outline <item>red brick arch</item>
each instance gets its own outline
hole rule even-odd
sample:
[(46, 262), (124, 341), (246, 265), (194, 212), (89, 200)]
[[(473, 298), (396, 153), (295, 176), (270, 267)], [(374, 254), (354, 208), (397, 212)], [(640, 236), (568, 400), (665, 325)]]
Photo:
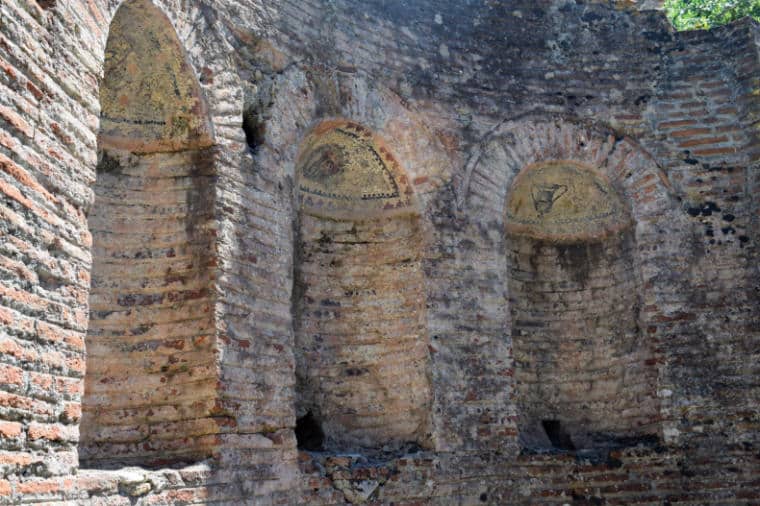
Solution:
[[(548, 339), (544, 347), (565, 346), (568, 353), (585, 354), (582, 347), (576, 350), (566, 341), (552, 344), (552, 330), (537, 332), (536, 328), (551, 327), (556, 324), (535, 315), (547, 314), (557, 307), (574, 307), (575, 300), (569, 302), (553, 292), (552, 283), (574, 290), (584, 300), (593, 299), (585, 280), (564, 277), (562, 263), (588, 268), (589, 263), (601, 265), (599, 272), (609, 272), (609, 284), (594, 290), (603, 298), (620, 297), (621, 304), (639, 308), (633, 316), (623, 316), (611, 307), (596, 308), (623, 327), (630, 327), (631, 346), (645, 347), (634, 356), (611, 348), (607, 354), (624, 356), (643, 367), (643, 382), (649, 385), (642, 397), (632, 397), (629, 405), (657, 403), (657, 378), (663, 375), (656, 367), (659, 334), (656, 325), (664, 313), (675, 309), (655, 303), (668, 288), (657, 281), (667, 275), (672, 262), (659, 245), (675, 236), (674, 231), (685, 228), (668, 180), (653, 158), (634, 141), (563, 120), (526, 119), (504, 122), (474, 150), (460, 183), (459, 201), (465, 213), (477, 221), (501, 223), (508, 260), (505, 277), (510, 309), (507, 313), (515, 362), (518, 407), (531, 395), (521, 368), (535, 368), (537, 340)], [(528, 241), (507, 231), (520, 227), (507, 227), (506, 209), (510, 188), (520, 172), (543, 164), (562, 161), (589, 168), (604, 178), (621, 197), (632, 221), (630, 228), (614, 233), (610, 243), (599, 237), (563, 237), (564, 246), (534, 240)], [(640, 426), (646, 433), (662, 433), (662, 427), (656, 427), (660, 406), (641, 413), (632, 412), (630, 427), (615, 427), (602, 421), (597, 425), (600, 431), (634, 434)], [(562, 386), (545, 389), (556, 401), (551, 409), (535, 408), (536, 416), (550, 421), (557, 407), (580, 397), (562, 393)], [(537, 419), (529, 423), (522, 420), (523, 425), (533, 424), (532, 428), (521, 427), (521, 437), (534, 445)], [(606, 384), (606, 395), (590, 387), (592, 398), (607, 395), (607, 410), (617, 402)], [(584, 302), (577, 308), (579, 313), (567, 312), (573, 318), (591, 317), (589, 306)], [(490, 262), (503, 265), (504, 259), (498, 252), (486, 252)], [(538, 288), (530, 288), (533, 276), (540, 276)], [(624, 265), (615, 259), (619, 254), (628, 259)], [(545, 355), (547, 363), (561, 359)], [(565, 381), (575, 373), (567, 372)], [(579, 280), (579, 287), (570, 288)]]
[(81, 462), (95, 467), (134, 464), (150, 465), (194, 461), (208, 457), (218, 442), (217, 436), (231, 417), (218, 418), (214, 272), (213, 237), (208, 226), (213, 219), (215, 154), (206, 103), (174, 28), (164, 13), (148, 0), (127, 0), (114, 15), (106, 50), (105, 73), (100, 95), (102, 110), (94, 206), (87, 220), (93, 237), (93, 264), (89, 297), (90, 315), (86, 339), (87, 359), (79, 451)]

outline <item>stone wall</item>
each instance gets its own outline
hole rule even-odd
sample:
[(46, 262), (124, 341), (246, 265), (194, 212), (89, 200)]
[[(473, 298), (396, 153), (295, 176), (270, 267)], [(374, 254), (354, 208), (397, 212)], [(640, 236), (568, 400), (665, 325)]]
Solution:
[[(759, 28), (748, 19), (711, 32), (673, 33), (662, 14), (619, 2), (527, 2), (284, 1), (279, 3), (126, 0), (139, 26), (123, 31), (132, 42), (106, 48), (120, 2), (7, 0), (0, 5), (0, 352), (0, 503), (151, 504), (346, 504), (755, 504), (760, 500), (757, 259), (757, 85)], [(319, 126), (358, 124), (392, 156), (412, 197), (384, 215), (346, 207), (338, 217), (301, 200), (301, 151)], [(602, 235), (589, 224), (540, 237), (518, 224), (508, 199), (524, 168), (560, 162), (586, 168), (618, 194), (622, 220), (604, 221)], [(339, 444), (320, 452), (298, 450), (297, 419), (312, 401), (298, 380), (305, 377), (328, 389), (343, 425), (366, 427), (346, 414), (378, 414), (377, 431), (344, 454)], [(543, 426), (542, 444), (529, 444), (522, 419), (560, 421), (569, 413), (543, 388), (604, 370), (608, 381), (570, 392), (572, 420), (606, 436), (599, 444), (566, 445)], [(400, 356), (370, 364), (354, 344), (369, 327), (390, 343), (376, 351)], [(339, 318), (330, 304), (341, 281), (360, 285), (368, 297), (338, 294), (352, 309)], [(525, 321), (547, 322), (547, 299), (578, 312), (560, 325), (526, 326)], [(326, 177), (318, 190), (339, 195), (368, 183)], [(321, 326), (342, 348), (316, 354), (314, 326)], [(563, 262), (562, 248), (587, 251), (595, 246), (597, 262)], [(551, 370), (537, 395), (527, 375), (540, 360)], [(101, 444), (115, 444), (93, 459), (94, 423), (101, 423)], [(125, 409), (123, 418), (90, 415), (95, 407)], [(564, 293), (585, 274), (589, 284), (571, 299)], [(160, 453), (175, 467), (149, 470), (118, 465), (161, 465)], [(337, 247), (335, 240), (361, 231), (366, 239)], [(547, 280), (527, 287), (517, 269)], [(351, 166), (329, 157), (328, 174)], [(108, 64), (119, 51), (127, 53), (127, 66)], [(343, 397), (363, 388), (377, 396)], [(130, 435), (112, 429), (117, 425), (139, 428)], [(591, 347), (600, 360), (583, 360)], [(539, 197), (524, 202), (542, 210)]]
[(213, 280), (215, 262), (213, 229), (214, 189), (214, 154), (205, 101), (169, 19), (151, 2), (137, 0), (124, 3), (113, 17), (105, 52), (104, 79), (100, 86), (101, 122), (98, 135), (99, 157), (94, 188), (95, 200), (88, 218), (93, 240), (93, 262), (90, 287), (90, 318), (86, 339), (87, 360), (79, 450), (80, 464), (95, 467), (133, 463), (153, 466), (200, 460), (211, 455), (219, 430), (231, 419), (218, 409)]
[(219, 426), (226, 418), (217, 416), (217, 376), (213, 312), (213, 238), (208, 234), (213, 198), (209, 166), (214, 157), (197, 151), (130, 156), (125, 160), (108, 159), (117, 166), (110, 171), (99, 169), (95, 186), (95, 204), (88, 218), (93, 239), (93, 261), (90, 295), (90, 319), (86, 338), (87, 364), (80, 430), (80, 459), (95, 467), (108, 462), (135, 462), (154, 465), (208, 456)]

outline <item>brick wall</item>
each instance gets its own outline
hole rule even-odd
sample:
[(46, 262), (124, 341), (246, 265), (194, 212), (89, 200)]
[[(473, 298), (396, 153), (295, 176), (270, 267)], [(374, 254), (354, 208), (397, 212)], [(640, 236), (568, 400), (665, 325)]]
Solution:
[(320, 459), (318, 468), (307, 458), (300, 468), (307, 478), (301, 503), (310, 504), (345, 504), (347, 498), (362, 497), (366, 490), (371, 492), (370, 504), (505, 504), (528, 505), (570, 504), (587, 505), (637, 505), (660, 504), (684, 505), (720, 503), (742, 505), (757, 503), (757, 458), (742, 450), (729, 449), (721, 455), (697, 452), (665, 451), (655, 448), (631, 448), (592, 458), (566, 455), (523, 455), (505, 462), (504, 455), (483, 453), (476, 455), (419, 455), (376, 464), (363, 464), (350, 457)]
[[(0, 9), (3, 29), (0, 38), (0, 64), (3, 70), (0, 79), (0, 158), (2, 166), (2, 282), (0, 339), (2, 343), (2, 371), (3, 467), (5, 471), (2, 488), (3, 501), (10, 502), (11, 495), (26, 490), (8, 482), (31, 478), (71, 476), (78, 464), (76, 450), (85, 368), (84, 351), (91, 258), (91, 236), (87, 226), (86, 211), (91, 199), (95, 162), (95, 130), (97, 126), (97, 81), (101, 28), (76, 39), (70, 31), (74, 24), (64, 13), (53, 18), (35, 3), (4, 2)], [(53, 54), (62, 63), (55, 69), (48, 63)], [(81, 16), (98, 25), (86, 11)], [(33, 495), (34, 483), (25, 486)], [(57, 33), (62, 40), (53, 42)]]
[(342, 452), (357, 448), (392, 449), (411, 443), (430, 446), (430, 410), (429, 357), (421, 258), (419, 218), (410, 215), (363, 221), (333, 221), (303, 214), (299, 222), (294, 299), (294, 314), (297, 390), (296, 412), (299, 417), (310, 411), (325, 433), (325, 449)]
[[(215, 258), (209, 288), (213, 309), (214, 330), (215, 416), (223, 418), (205, 462), (168, 471), (77, 469), (82, 396), (85, 390), (88, 318), (91, 279), (97, 279), (99, 209), (91, 206), (107, 179), (96, 180), (99, 91), (109, 26), (117, 6), (110, 2), (9, 0), (0, 4), (0, 252), (0, 438), (0, 498), (4, 503), (66, 501), (86, 504), (169, 503), (336, 504), (368, 498), (376, 503), (497, 504), (757, 504), (757, 325), (756, 198), (757, 26), (748, 20), (710, 33), (674, 34), (660, 14), (616, 9), (600, 3), (340, 2), (156, 2), (170, 20), (205, 103), (214, 145), (213, 170), (190, 178), (214, 204), (202, 208)], [(405, 170), (419, 200), (420, 280), (426, 303), (423, 333), (429, 337), (432, 445), (429, 451), (371, 462), (365, 457), (296, 452), (296, 352), (292, 308), (297, 149), (313, 126), (332, 117), (360, 122), (384, 139)], [(519, 454), (517, 423), (520, 394), (515, 379), (507, 254), (516, 244), (505, 235), (505, 200), (512, 176), (528, 163), (557, 158), (578, 160), (604, 171), (631, 207), (634, 239), (626, 265), (633, 265), (641, 302), (639, 340), (652, 350), (650, 365), (656, 372), (659, 439), (624, 449), (569, 453)], [(244, 110), (259, 122), (251, 147), (242, 128)], [(171, 202), (181, 207), (199, 200), (188, 194)]]
[[(629, 232), (597, 242), (554, 244), (518, 237), (510, 237), (508, 249), (510, 304), (512, 323), (512, 336), (520, 436), (526, 446), (550, 448), (562, 439), (561, 445), (578, 448), (619, 444), (619, 437), (658, 432), (653, 423), (658, 417), (655, 390), (656, 372), (653, 367), (651, 344), (638, 323), (641, 304), (633, 256), (634, 242)], [(543, 424), (557, 423), (555, 441), (548, 440)]]
[[(685, 35), (683, 43), (669, 54), (667, 72), (650, 114), (660, 141), (655, 149), (680, 197), (692, 238), (690, 248), (684, 252), (689, 264), (682, 295), (670, 298), (687, 308), (681, 319), (669, 323), (666, 351), (668, 371), (662, 387), (674, 392), (667, 402), (673, 402), (671, 416), (679, 422), (674, 427), (684, 440), (724, 437), (734, 441), (733, 426), (752, 427), (757, 425), (757, 416), (747, 404), (755, 389), (747, 379), (750, 373), (757, 325), (756, 274), (752, 259), (756, 254), (755, 240), (749, 232), (753, 219), (752, 198), (747, 198), (752, 174), (753, 131), (751, 113), (755, 100), (750, 97), (756, 83), (750, 76), (756, 65), (755, 27), (746, 22), (711, 33), (690, 33)], [(708, 58), (703, 48), (718, 44), (717, 56)], [(743, 431), (740, 440), (755, 440), (754, 430)]]

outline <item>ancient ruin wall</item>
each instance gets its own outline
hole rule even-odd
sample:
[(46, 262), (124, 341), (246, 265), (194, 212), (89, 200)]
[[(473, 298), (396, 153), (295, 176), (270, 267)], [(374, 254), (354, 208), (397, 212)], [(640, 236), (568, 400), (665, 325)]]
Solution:
[(299, 447), (311, 450), (398, 450), (405, 446), (430, 446), (430, 372), (424, 285), (422, 273), (423, 235), (411, 183), (389, 148), (364, 127), (347, 121), (321, 123), (304, 142), (297, 167), (296, 189), (301, 208), (296, 223), (293, 301), (297, 384), (296, 414), (299, 418), (296, 428)]
[[(282, 503), (340, 504), (367, 494), (377, 502), (532, 504), (560, 503), (757, 503), (756, 321), (755, 190), (757, 28), (747, 21), (714, 32), (686, 35), (672, 34), (661, 14), (632, 12), (595, 3), (521, 2), (490, 4), (407, 2), (284, 2), (279, 5), (159, 2), (175, 28), (208, 104), (217, 150), (214, 218), (217, 258), (215, 318), (219, 340), (219, 413), (227, 419), (210, 461), (161, 473), (81, 470), (76, 474), (92, 257), (88, 218), (93, 200), (100, 109), (98, 97), (108, 29), (117, 4), (14, 1), (0, 3), (0, 152), (2, 204), (2, 468), (0, 494), (6, 503), (54, 501)], [(612, 167), (630, 167), (631, 181), (643, 181), (652, 165), (660, 167), (672, 190), (633, 188), (630, 198), (643, 202), (672, 192), (672, 211), (638, 215), (635, 266), (641, 274), (643, 333), (653, 347), (662, 430), (659, 446), (641, 446), (599, 454), (519, 455), (503, 198), (509, 186), (503, 171), (477, 171), (479, 157), (497, 136), (509, 154), (529, 136), (547, 159), (558, 155), (542, 133), (519, 120), (527, 115), (549, 125), (555, 120), (610, 135), (617, 144), (627, 135), (642, 149), (621, 149)], [(338, 116), (366, 124), (393, 145), (421, 199), (420, 224), (430, 239), (422, 259), (430, 345), (433, 436), (436, 450), (369, 466), (359, 457), (320, 457), (296, 452), (295, 357), (291, 311), (295, 151), (314, 124)], [(256, 115), (256, 134), (249, 144), (241, 125), (249, 105)]]

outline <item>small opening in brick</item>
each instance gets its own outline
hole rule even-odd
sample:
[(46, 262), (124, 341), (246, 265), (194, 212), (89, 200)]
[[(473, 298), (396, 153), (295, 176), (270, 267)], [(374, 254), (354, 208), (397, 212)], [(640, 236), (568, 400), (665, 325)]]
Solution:
[(310, 451), (322, 451), (323, 445), (325, 435), (319, 423), (310, 410), (304, 416), (297, 419), (296, 424), (295, 433), (297, 441), (297, 445), (299, 449)]
[(261, 119), (258, 113), (254, 109), (250, 108), (245, 110), (244, 109), (242, 127), (246, 137), (246, 143), (252, 151), (255, 151), (263, 144), (265, 135), (265, 123)]
[(542, 420), (542, 425), (547, 436), (554, 447), (560, 449), (572, 451), (576, 449), (569, 434), (565, 430), (562, 426), (560, 420)]

